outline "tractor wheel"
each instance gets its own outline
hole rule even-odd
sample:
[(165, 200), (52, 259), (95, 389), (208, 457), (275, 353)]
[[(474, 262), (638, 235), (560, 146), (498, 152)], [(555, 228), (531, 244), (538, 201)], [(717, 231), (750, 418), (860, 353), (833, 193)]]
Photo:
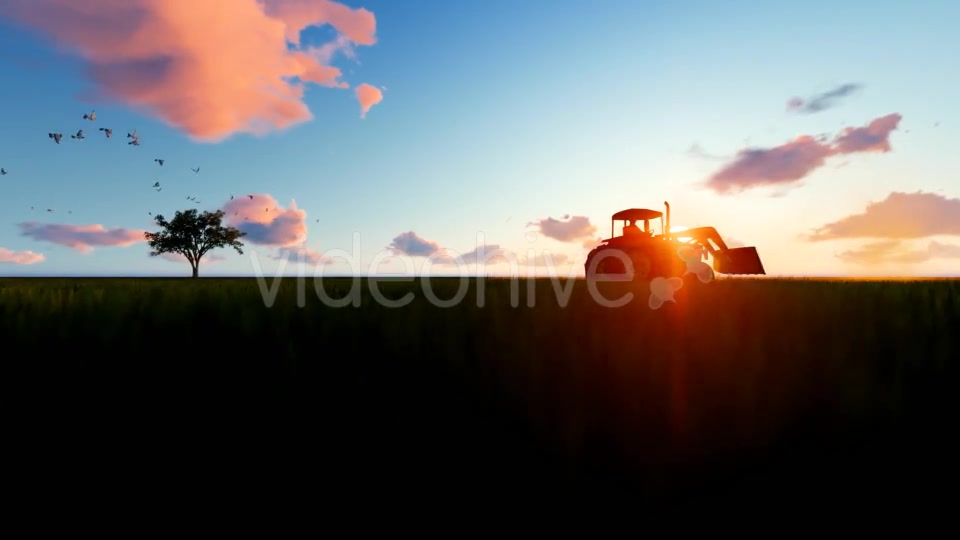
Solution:
[(633, 252), (630, 257), (634, 268), (633, 281), (649, 281), (652, 277), (653, 270), (650, 258), (644, 252)]

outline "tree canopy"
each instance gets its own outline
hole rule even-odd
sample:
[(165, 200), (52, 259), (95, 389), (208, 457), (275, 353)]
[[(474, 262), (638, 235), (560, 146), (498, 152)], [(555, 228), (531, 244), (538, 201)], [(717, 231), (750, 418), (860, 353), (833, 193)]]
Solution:
[(199, 265), (203, 256), (213, 249), (231, 247), (235, 249), (239, 254), (243, 254), (242, 248), (244, 244), (238, 240), (247, 234), (236, 228), (222, 225), (224, 213), (221, 209), (214, 212), (205, 211), (201, 214), (195, 208), (182, 211), (177, 211), (172, 220), (168, 221), (161, 215), (155, 216), (155, 223), (162, 229), (157, 232), (146, 232), (145, 236), (148, 244), (152, 250), (149, 256), (156, 256), (166, 253), (175, 253), (183, 255), (191, 265), (193, 277), (199, 277)]

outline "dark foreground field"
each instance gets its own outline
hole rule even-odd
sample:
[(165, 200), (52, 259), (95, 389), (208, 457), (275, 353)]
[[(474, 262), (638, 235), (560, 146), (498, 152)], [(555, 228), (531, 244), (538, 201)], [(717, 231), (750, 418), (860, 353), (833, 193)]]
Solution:
[[(295, 279), (285, 280), (270, 308), (254, 279), (0, 279), (0, 333), (9, 417), (4, 445), (30, 460), (34, 486), (81, 475), (101, 486), (126, 484), (128, 488), (196, 490), (295, 489), (332, 496), (449, 497), (459, 494), (592, 500), (629, 497), (646, 508), (677, 504), (686, 512), (699, 504), (770, 505), (934, 502), (957, 489), (950, 472), (960, 341), (960, 281), (885, 282), (725, 281), (681, 289), (676, 302), (651, 311), (644, 289), (626, 307), (605, 308), (592, 299), (584, 281), (577, 281), (565, 307), (548, 279), (536, 282), (533, 308), (527, 282), (520, 283), (518, 306), (511, 306), (511, 282), (487, 280), (480, 308), (475, 281), (462, 301), (448, 308), (431, 305), (418, 281), (381, 284), (387, 298), (416, 295), (406, 307), (388, 308), (377, 302), (363, 281), (360, 307), (326, 307), (307, 279), (301, 308)], [(455, 297), (457, 279), (432, 281), (439, 299)], [(327, 278), (322, 285), (334, 297), (344, 297), (352, 282)], [(604, 284), (608, 298), (617, 298), (629, 285)]]

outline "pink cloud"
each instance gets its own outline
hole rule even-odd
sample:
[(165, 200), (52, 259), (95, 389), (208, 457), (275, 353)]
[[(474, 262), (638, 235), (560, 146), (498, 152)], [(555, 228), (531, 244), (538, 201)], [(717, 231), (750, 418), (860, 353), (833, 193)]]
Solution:
[[(589, 218), (585, 216), (571, 216), (568, 214), (563, 216), (564, 220), (559, 220), (551, 217), (540, 219), (536, 221), (528, 223), (528, 226), (536, 226), (540, 233), (550, 238), (563, 242), (584, 241), (593, 236), (597, 230), (595, 225), (591, 224)], [(584, 242), (584, 246), (588, 243)]]
[(31, 237), (36, 240), (48, 242), (69, 247), (82, 253), (88, 253), (95, 247), (123, 247), (141, 242), (145, 242), (144, 231), (120, 228), (107, 229), (102, 224), (80, 225), (58, 224), (44, 224), (33, 222), (19, 223), (22, 236)]
[[(365, 9), (356, 9), (328, 0), (6, 0), (0, 3), (0, 16), (34, 29), (54, 41), (62, 51), (78, 55), (86, 61), (99, 99), (110, 98), (163, 120), (198, 141), (217, 142), (239, 132), (260, 135), (311, 120), (314, 116), (303, 101), (305, 83), (342, 88), (349, 86), (339, 80), (342, 71), (327, 64), (335, 50), (376, 43), (374, 14)], [(305, 28), (330, 25), (343, 37), (329, 46), (301, 48), (299, 36)]]
[(223, 207), (227, 224), (247, 233), (243, 240), (255, 244), (274, 246), (290, 246), (304, 243), (307, 233), (306, 212), (298, 208), (293, 200), (290, 207), (285, 209), (269, 194), (255, 194), (251, 196), (237, 197), (227, 202)]
[(902, 116), (895, 113), (874, 120), (864, 127), (843, 129), (831, 142), (828, 138), (802, 135), (791, 141), (772, 148), (751, 148), (740, 151), (732, 162), (713, 175), (704, 185), (720, 194), (734, 193), (761, 186), (784, 186), (794, 184), (825, 165), (827, 159), (833, 156), (857, 153), (876, 152), (883, 153), (891, 151), (889, 136), (898, 126)]
[(388, 247), (395, 255), (420, 256), (426, 257), (438, 252), (442, 249), (439, 244), (421, 237), (411, 230), (400, 234), (394, 238)]
[(852, 128), (845, 128), (837, 137), (834, 142), (834, 149), (837, 154), (848, 154), (860, 152), (874, 152), (883, 153), (891, 151), (889, 140), (890, 133), (896, 129), (902, 117), (898, 114), (891, 114), (874, 120), (864, 127)]
[(712, 176), (708, 183), (716, 192), (723, 193), (743, 190), (764, 185), (773, 185), (796, 182), (825, 164), (826, 159), (833, 153), (830, 147), (822, 143), (813, 137), (804, 135), (779, 146), (767, 149), (747, 149), (739, 152), (734, 162)]
[(44, 255), (31, 251), (14, 251), (0, 247), (0, 263), (23, 265), (28, 265), (41, 262), (45, 259)]
[(335, 263), (336, 259), (327, 257), (318, 251), (309, 248), (305, 246), (294, 246), (292, 247), (283, 247), (277, 248), (276, 253), (271, 257), (275, 260), (281, 260), (286, 259), (290, 261), (298, 261), (302, 255), (305, 263), (312, 265), (325, 265)]
[[(157, 256), (163, 259), (172, 262), (187, 263), (189, 262), (183, 254), (173, 253), (164, 253)], [(201, 260), (201, 264), (225, 261), (227, 257), (217, 254), (206, 254)]]
[(361, 118), (365, 118), (366, 114), (371, 107), (381, 102), (383, 98), (383, 95), (380, 89), (366, 83), (361, 83), (356, 89), (356, 95), (361, 107)]

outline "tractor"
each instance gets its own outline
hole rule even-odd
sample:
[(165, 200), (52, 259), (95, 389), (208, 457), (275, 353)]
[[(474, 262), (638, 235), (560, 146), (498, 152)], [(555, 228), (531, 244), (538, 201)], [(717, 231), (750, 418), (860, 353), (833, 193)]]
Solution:
[[(665, 202), (665, 212), (648, 209), (626, 209), (612, 215), (610, 238), (604, 240), (588, 254), (585, 264), (585, 274), (588, 279), (594, 279), (599, 276), (610, 276), (617, 280), (648, 281), (656, 277), (683, 277), (687, 271), (687, 263), (680, 255), (681, 248), (693, 247), (703, 261), (709, 253), (713, 260), (712, 269), (719, 274), (740, 275), (765, 275), (765, 271), (755, 247), (729, 248), (714, 227), (699, 227), (672, 232), (670, 228), (670, 204)], [(620, 236), (614, 236), (614, 224), (620, 221), (625, 222)], [(660, 220), (660, 234), (656, 234), (651, 223)], [(632, 270), (626, 268), (625, 259), (632, 261)]]

